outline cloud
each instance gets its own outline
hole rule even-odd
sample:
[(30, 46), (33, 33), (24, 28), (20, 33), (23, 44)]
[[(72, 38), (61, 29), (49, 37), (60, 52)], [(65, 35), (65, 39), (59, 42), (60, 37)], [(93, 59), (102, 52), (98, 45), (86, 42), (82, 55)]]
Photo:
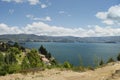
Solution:
[(27, 15), (26, 16), (26, 17), (32, 19), (30, 20), (41, 21), (52, 21), (51, 17), (49, 16), (47, 16), (43, 18), (36, 17), (33, 15), (29, 14)]
[(9, 14), (13, 14), (14, 13), (14, 9), (9, 9), (8, 13), (9, 11)]
[(40, 3), (40, 1), (38, 0), (3, 0), (1, 1), (9, 2), (13, 2), (20, 3), (27, 2), (31, 5), (35, 5)]
[(40, 1), (38, 0), (3, 0), (1, 1), (9, 2), (22, 3), (27, 2), (31, 5), (35, 5), (40, 4)]
[(22, 33), (29, 34), (44, 35), (51, 36), (70, 36), (85, 37), (89, 37), (98, 36), (96, 37), (103, 36), (120, 36), (119, 33), (120, 35), (120, 28), (105, 27), (101, 27), (97, 25), (90, 26), (89, 24), (89, 28), (86, 29), (82, 28), (68, 28), (57, 26), (52, 26), (42, 22), (33, 22), (32, 24), (28, 24), (25, 26), (21, 28), (17, 26), (9, 26), (5, 24), (1, 23), (0, 26), (0, 35), (5, 34), (18, 34)]
[(20, 3), (24, 2), (24, 0), (3, 0), (1, 1), (9, 2), (13, 2)]
[(40, 3), (40, 1), (38, 0), (28, 0), (29, 4), (31, 5), (35, 5)]
[(41, 8), (46, 8), (49, 7), (45, 4), (41, 4)]
[(22, 33), (22, 30), (18, 27), (11, 27), (3, 23), (1, 23), (0, 26), (0, 35), (5, 34), (17, 34)]
[(48, 1), (46, 1), (46, 4), (44, 4), (39, 0), (1, 0), (5, 2), (9, 2), (22, 3), (29, 3), (31, 5), (40, 5), (41, 8), (46, 8), (52, 4)]
[(104, 12), (98, 12), (96, 15), (96, 17), (102, 20), (102, 22), (108, 25), (120, 25), (120, 4), (118, 5), (116, 5), (109, 8), (108, 11)]
[(59, 11), (60, 15), (61, 14), (67, 13), (64, 11)]
[(62, 15), (72, 16), (68, 13), (69, 12), (64, 11), (59, 11), (58, 13)]

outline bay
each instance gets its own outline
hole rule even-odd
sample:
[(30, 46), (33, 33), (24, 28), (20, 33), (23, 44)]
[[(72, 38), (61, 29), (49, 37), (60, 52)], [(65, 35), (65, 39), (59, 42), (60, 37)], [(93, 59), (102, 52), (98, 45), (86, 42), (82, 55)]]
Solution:
[(27, 42), (22, 46), (29, 48), (33, 48), (38, 49), (42, 44), (52, 55), (53, 56), (54, 56), (59, 63), (64, 63), (65, 61), (69, 61), (71, 63), (76, 66), (80, 65), (89, 66), (95, 66), (96, 64), (96, 62), (100, 61), (102, 59), (106, 62), (110, 57), (114, 57), (112, 58), (116, 59), (116, 57), (120, 51), (120, 44), (118, 43), (76, 43), (78, 42), (74, 43), (67, 43), (51, 42)]

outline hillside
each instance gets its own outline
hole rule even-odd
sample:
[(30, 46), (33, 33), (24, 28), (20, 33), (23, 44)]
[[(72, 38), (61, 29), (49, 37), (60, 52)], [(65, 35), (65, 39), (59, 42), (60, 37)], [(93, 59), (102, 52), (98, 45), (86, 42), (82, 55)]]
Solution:
[(120, 62), (113, 62), (115, 63), (110, 63), (103, 67), (96, 69), (93, 71), (94, 70), (89, 70), (85, 72), (76, 72), (68, 70), (64, 70), (62, 71), (59, 69), (52, 69), (48, 70), (48, 69), (44, 71), (39, 71), (35, 73), (31, 73), (33, 72), (26, 74), (15, 74), (3, 76), (0, 77), (0, 80), (120, 80)]
[(40, 36), (32, 34), (7, 34), (5, 35), (0, 35), (0, 41), (4, 41), (8, 42), (6, 41), (20, 42), (27, 42), (25, 41), (29, 42), (27, 41), (38, 42), (85, 42), (96, 43), (94, 42), (105, 43), (103, 42), (108, 43), (113, 43), (120, 42), (120, 36), (113, 36), (99, 37), (80, 37), (66, 36)]
[(47, 68), (48, 66), (52, 66), (56, 64), (55, 60), (47, 50), (41, 45), (42, 46), (38, 49), (40, 50), (32, 49), (28, 49), (23, 47), (19, 45), (17, 44), (19, 43), (14, 43), (13, 45), (7, 44), (9, 43), (0, 42), (0, 75), (4, 75), (9, 74), (20, 72), (26, 70), (30, 71), (30, 69), (39, 69), (37, 70)]

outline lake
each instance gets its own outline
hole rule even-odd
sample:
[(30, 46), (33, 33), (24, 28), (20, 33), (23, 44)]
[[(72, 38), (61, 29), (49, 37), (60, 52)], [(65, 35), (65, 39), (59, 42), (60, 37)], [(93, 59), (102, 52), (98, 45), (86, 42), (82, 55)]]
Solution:
[(118, 54), (120, 51), (120, 43), (67, 43), (51, 42), (26, 42), (24, 46), (25, 47), (30, 48), (34, 48), (38, 49), (42, 44), (47, 50), (48, 51), (53, 55), (51, 56), (54, 56), (58, 62), (63, 63), (64, 61), (68, 61), (74, 65), (77, 66), (81, 64), (85, 66), (95, 66), (95, 64), (98, 60), (103, 59), (105, 61), (109, 60), (107, 59), (111, 57), (115, 58)]

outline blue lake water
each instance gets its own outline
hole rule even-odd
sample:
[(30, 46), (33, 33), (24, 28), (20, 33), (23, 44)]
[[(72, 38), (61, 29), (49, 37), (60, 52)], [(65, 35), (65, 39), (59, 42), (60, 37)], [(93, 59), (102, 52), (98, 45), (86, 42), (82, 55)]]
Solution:
[(28, 48), (35, 48), (37, 49), (42, 45), (56, 58), (58, 62), (63, 63), (64, 61), (68, 61), (72, 63), (72, 64), (76, 66), (80, 65), (81, 60), (83, 64), (85, 66), (94, 66), (96, 61), (100, 59), (104, 59), (102, 60), (107, 61), (107, 59), (111, 57), (115, 58), (118, 54), (120, 51), (120, 44), (118, 43), (119, 44), (115, 43), (65, 43), (49, 42), (26, 42), (26, 44), (24, 46)]

